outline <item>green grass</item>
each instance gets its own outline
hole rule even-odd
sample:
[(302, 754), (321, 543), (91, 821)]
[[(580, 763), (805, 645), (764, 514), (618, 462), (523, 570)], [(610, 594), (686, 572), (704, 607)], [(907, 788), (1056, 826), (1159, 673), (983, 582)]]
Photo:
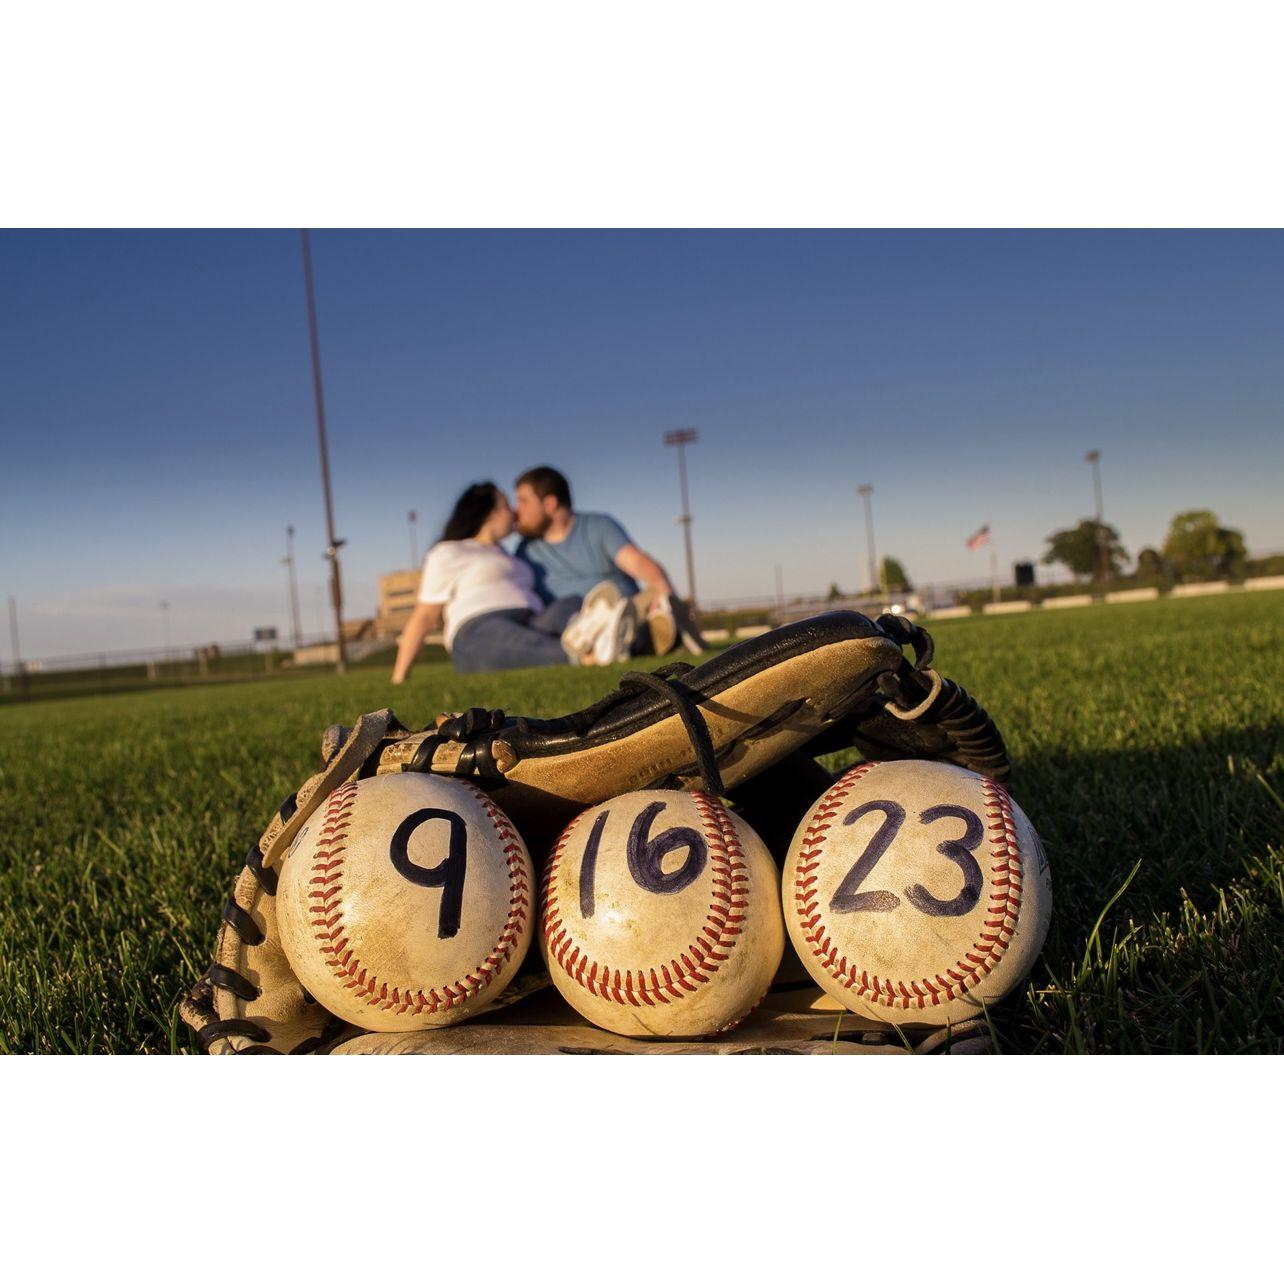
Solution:
[[(1012, 791), (1042, 833), (1052, 862), (1056, 901), (1048, 945), (1027, 989), (992, 1013), (1003, 1051), (1284, 1051), (1284, 745), (1284, 593), (1261, 593), (1001, 618), (948, 621), (934, 627), (940, 667), (980, 697), (1004, 730), (1015, 763)], [(612, 674), (584, 670), (461, 678), (437, 663), (419, 667), (407, 687), (392, 689), (383, 671), (44, 702), (0, 709), (0, 1040), (5, 1052), (165, 1052), (190, 1046), (173, 1008), (182, 989), (204, 969), (232, 879), (276, 804), (315, 768), (323, 727), (390, 703), (410, 725), (473, 703), (547, 715), (582, 706), (601, 694)]]

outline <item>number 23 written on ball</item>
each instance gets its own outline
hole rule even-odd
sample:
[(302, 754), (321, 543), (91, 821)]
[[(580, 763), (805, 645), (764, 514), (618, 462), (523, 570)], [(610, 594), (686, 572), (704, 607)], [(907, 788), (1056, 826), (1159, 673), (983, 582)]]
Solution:
[[(950, 900), (938, 899), (919, 882), (904, 889), (904, 897), (922, 913), (936, 917), (965, 915), (977, 904), (984, 882), (982, 872), (973, 854), (983, 841), (984, 831), (980, 818), (968, 808), (944, 803), (927, 809), (919, 815), (919, 822), (926, 826), (948, 819), (963, 820), (965, 827), (962, 837), (948, 838), (938, 844), (936, 850), (957, 866), (963, 876), (963, 888)], [(862, 853), (833, 894), (829, 907), (836, 913), (871, 912), (889, 912), (899, 907), (900, 899), (893, 891), (859, 889), (890, 846), (907, 819), (904, 807), (891, 800), (871, 800), (851, 812), (842, 822), (848, 826), (871, 812), (881, 812), (884, 818)]]

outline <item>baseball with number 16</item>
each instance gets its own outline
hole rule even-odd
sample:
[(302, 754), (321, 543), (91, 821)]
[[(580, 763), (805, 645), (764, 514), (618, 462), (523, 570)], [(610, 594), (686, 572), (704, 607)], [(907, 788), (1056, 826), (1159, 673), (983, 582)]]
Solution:
[(565, 830), (555, 846), (544, 875), (541, 946), (554, 984), (567, 1001), (593, 1023), (621, 1035), (694, 1039), (724, 1031), (743, 1019), (765, 995), (783, 955), (784, 931), (780, 910), (778, 873), (763, 842), (745, 822), (709, 793), (650, 790), (627, 793), (582, 813)]

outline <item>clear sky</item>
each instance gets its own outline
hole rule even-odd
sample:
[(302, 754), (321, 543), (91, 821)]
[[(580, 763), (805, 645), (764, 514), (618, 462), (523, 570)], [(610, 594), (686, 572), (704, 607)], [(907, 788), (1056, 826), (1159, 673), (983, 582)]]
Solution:
[[(1284, 236), (1279, 233), (1015, 232), (314, 232), (313, 250), (337, 512), (349, 615), (373, 613), (377, 574), (409, 563), (406, 510), (419, 510), (421, 550), (464, 484), (488, 476), (507, 486), (524, 466), (549, 461), (569, 473), (580, 508), (610, 511), (684, 583), (675, 459), (660, 443), (665, 429), (696, 424), (702, 439), (689, 453), (698, 585), (704, 600), (772, 594), (777, 563), (789, 593), (859, 584), (866, 557), (858, 483), (873, 484), (878, 551), (897, 555), (917, 583), (986, 577), (989, 554), (966, 552), (965, 537), (989, 521), (1001, 564), (1041, 555), (1044, 535), (1092, 512), (1088, 448), (1102, 449), (1106, 514), (1131, 552), (1160, 541), (1174, 511), (1211, 506), (1258, 551), (1284, 549)], [(174, 643), (244, 639), (255, 625), (287, 626), (283, 530), (297, 526), (304, 629), (319, 628), (324, 538), (298, 234), (274, 232), (0, 233), (0, 593), (17, 596), (28, 657), (162, 643), (161, 600), (167, 600)]]

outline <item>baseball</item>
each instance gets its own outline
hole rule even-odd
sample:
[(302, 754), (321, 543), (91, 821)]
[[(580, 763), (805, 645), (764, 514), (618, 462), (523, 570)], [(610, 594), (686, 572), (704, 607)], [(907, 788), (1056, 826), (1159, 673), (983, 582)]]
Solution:
[(728, 812), (719, 800), (704, 793), (655, 790), (628, 793), (581, 813), (564, 831), (553, 849), (543, 880), (541, 947), (555, 986), (572, 1007), (600, 1028), (630, 1036), (689, 1038), (719, 1033), (740, 1021), (764, 996), (780, 963), (785, 944), (776, 868), (764, 844), (746, 823)]
[(783, 873), (785, 916), (792, 943), (815, 980), (849, 1010), (872, 1019), (899, 1024), (943, 1025), (981, 1014), (982, 1002), (994, 1003), (1015, 989), (1032, 967), (1047, 935), (1052, 897), (1047, 858), (1035, 829), (1001, 784), (956, 766), (919, 761), (861, 763), (838, 780), (807, 813), (793, 838)]
[(372, 1031), (404, 1031), (448, 1025), (475, 1014), (499, 996), (522, 962), (534, 931), (530, 906), (533, 871), (525, 845), (508, 819), (485, 794), (468, 783), (426, 774), (408, 773), (379, 776), (338, 786), (299, 833), (285, 860), (278, 886), (277, 911), (284, 951), (301, 983), (320, 1004), (347, 1022)]

